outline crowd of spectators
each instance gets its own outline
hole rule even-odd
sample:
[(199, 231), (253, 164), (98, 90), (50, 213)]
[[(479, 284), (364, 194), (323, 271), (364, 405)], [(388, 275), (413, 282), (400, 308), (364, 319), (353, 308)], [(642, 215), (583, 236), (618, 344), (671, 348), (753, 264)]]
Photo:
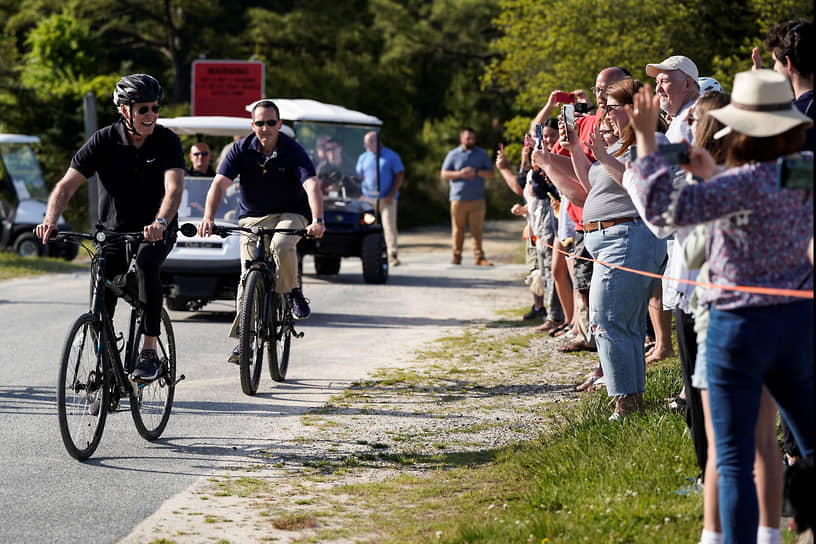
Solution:
[[(802, 481), (813, 478), (814, 416), (813, 302), (788, 294), (769, 294), (714, 287), (695, 287), (695, 283), (812, 291), (813, 195), (813, 23), (802, 20), (779, 24), (770, 29), (765, 44), (774, 61), (773, 71), (761, 68), (759, 50), (754, 49), (752, 70), (737, 74), (730, 97), (713, 77), (700, 77), (695, 61), (677, 54), (644, 68), (651, 81), (640, 82), (618, 65), (600, 70), (593, 88), (594, 105), (585, 91), (554, 91), (530, 124), (517, 174), (500, 149), (495, 164), (510, 189), (525, 200), (510, 211), (527, 217), (529, 263), (545, 286), (524, 318), (538, 322), (533, 330), (564, 338), (560, 351), (597, 350), (601, 366), (588, 374), (578, 390), (604, 387), (616, 404), (609, 421), (621, 421), (641, 408), (647, 364), (672, 356), (672, 321), (685, 385), (670, 406), (684, 408), (704, 487), (704, 523), (700, 543), (778, 543), (785, 464)], [(796, 502), (796, 480), (789, 477), (798, 527), (814, 526), (813, 487)], [(785, 429), (784, 457), (777, 442), (777, 413)], [(563, 104), (584, 104), (573, 123)], [(655, 338), (647, 338), (648, 320)]]

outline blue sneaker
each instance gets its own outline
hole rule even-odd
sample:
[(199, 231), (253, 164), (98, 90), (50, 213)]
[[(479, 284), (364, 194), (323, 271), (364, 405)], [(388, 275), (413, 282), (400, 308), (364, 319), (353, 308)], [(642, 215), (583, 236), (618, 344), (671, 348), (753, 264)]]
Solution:
[(159, 376), (161, 369), (161, 364), (155, 351), (151, 349), (146, 349), (141, 352), (132, 375), (132, 378), (137, 381), (147, 382), (154, 380)]
[(289, 294), (290, 300), (292, 304), (292, 312), (295, 319), (301, 320), (309, 318), (311, 314), (311, 312), (308, 299), (304, 297), (300, 288), (294, 288)]

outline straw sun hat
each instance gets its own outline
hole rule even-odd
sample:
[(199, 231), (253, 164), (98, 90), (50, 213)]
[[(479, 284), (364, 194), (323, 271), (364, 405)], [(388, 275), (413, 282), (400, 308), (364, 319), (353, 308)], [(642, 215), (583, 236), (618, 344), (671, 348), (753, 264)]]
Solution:
[(771, 70), (763, 69), (754, 71), (747, 71), (736, 74), (730, 104), (720, 109), (709, 110), (709, 114), (727, 127), (715, 133), (714, 138), (721, 138), (733, 130), (754, 137), (767, 137), (780, 134), (802, 124), (812, 125), (811, 119), (797, 110), (793, 105), (794, 98), (790, 82), (783, 76)]

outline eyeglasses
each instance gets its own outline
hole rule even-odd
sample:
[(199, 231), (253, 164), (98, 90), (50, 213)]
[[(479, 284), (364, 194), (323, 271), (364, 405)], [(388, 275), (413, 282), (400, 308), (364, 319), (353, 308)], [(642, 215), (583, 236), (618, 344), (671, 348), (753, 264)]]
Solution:
[(606, 106), (607, 111), (614, 111), (615, 108), (620, 108), (622, 109), (626, 106), (622, 104), (611, 104), (607, 103)]
[(201, 152), (196, 152), (192, 153), (192, 155), (197, 157), (199, 156), (203, 156), (205, 157), (209, 155), (209, 152), (207, 151), (203, 151)]
[(597, 87), (593, 86), (591, 89), (592, 93), (596, 95), (606, 96), (607, 90), (606, 88), (602, 87)]
[(157, 114), (159, 113), (161, 109), (161, 105), (154, 105), (150, 106), (142, 106), (137, 109), (137, 113), (141, 115), (145, 115), (150, 109), (153, 113)]
[(278, 123), (279, 121), (275, 119), (276, 120), (268, 120), (264, 121), (264, 120), (255, 121), (254, 120), (253, 125), (260, 128), (264, 126), (264, 124), (265, 124), (270, 127), (275, 127)]

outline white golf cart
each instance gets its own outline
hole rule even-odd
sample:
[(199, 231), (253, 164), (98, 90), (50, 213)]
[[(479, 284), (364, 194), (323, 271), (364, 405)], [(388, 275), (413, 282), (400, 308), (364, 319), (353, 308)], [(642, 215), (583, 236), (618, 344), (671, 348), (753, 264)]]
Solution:
[[(32, 231), (44, 218), (49, 192), (33, 147), (40, 140), (35, 136), (12, 134), (0, 134), (0, 248), (12, 248), (22, 256), (53, 256), (71, 260), (77, 255), (78, 247), (75, 243), (61, 242), (52, 242), (44, 246)], [(71, 226), (60, 216), (58, 220), (58, 229), (63, 230), (70, 230)]]
[[(281, 130), (298, 141), (311, 154), (324, 188), (324, 213), (327, 232), (321, 240), (302, 239), (298, 247), (299, 255), (312, 254), (317, 275), (338, 275), (343, 257), (357, 257), (362, 260), (364, 281), (368, 283), (386, 283), (388, 276), (387, 252), (381, 225), (372, 206), (359, 198), (362, 193), (354, 170), (357, 158), (364, 151), (363, 138), (368, 131), (378, 131), (382, 123), (378, 118), (338, 106), (305, 99), (272, 99), (278, 107), (284, 124)], [(239, 240), (237, 236), (222, 238), (215, 236), (204, 238), (179, 235), (178, 242), (162, 267), (162, 279), (168, 308), (176, 310), (197, 310), (212, 300), (234, 300), (240, 279), (240, 261)], [(198, 116), (160, 119), (159, 123), (179, 134), (206, 136), (247, 136), (251, 131), (249, 117)], [(179, 212), (179, 223), (198, 223), (203, 215), (203, 203), (212, 178), (185, 177), (185, 189)], [(217, 224), (237, 225), (239, 209), (239, 179), (227, 191), (216, 217)], [(332, 160), (320, 158), (316, 152), (319, 143), (334, 147)]]

